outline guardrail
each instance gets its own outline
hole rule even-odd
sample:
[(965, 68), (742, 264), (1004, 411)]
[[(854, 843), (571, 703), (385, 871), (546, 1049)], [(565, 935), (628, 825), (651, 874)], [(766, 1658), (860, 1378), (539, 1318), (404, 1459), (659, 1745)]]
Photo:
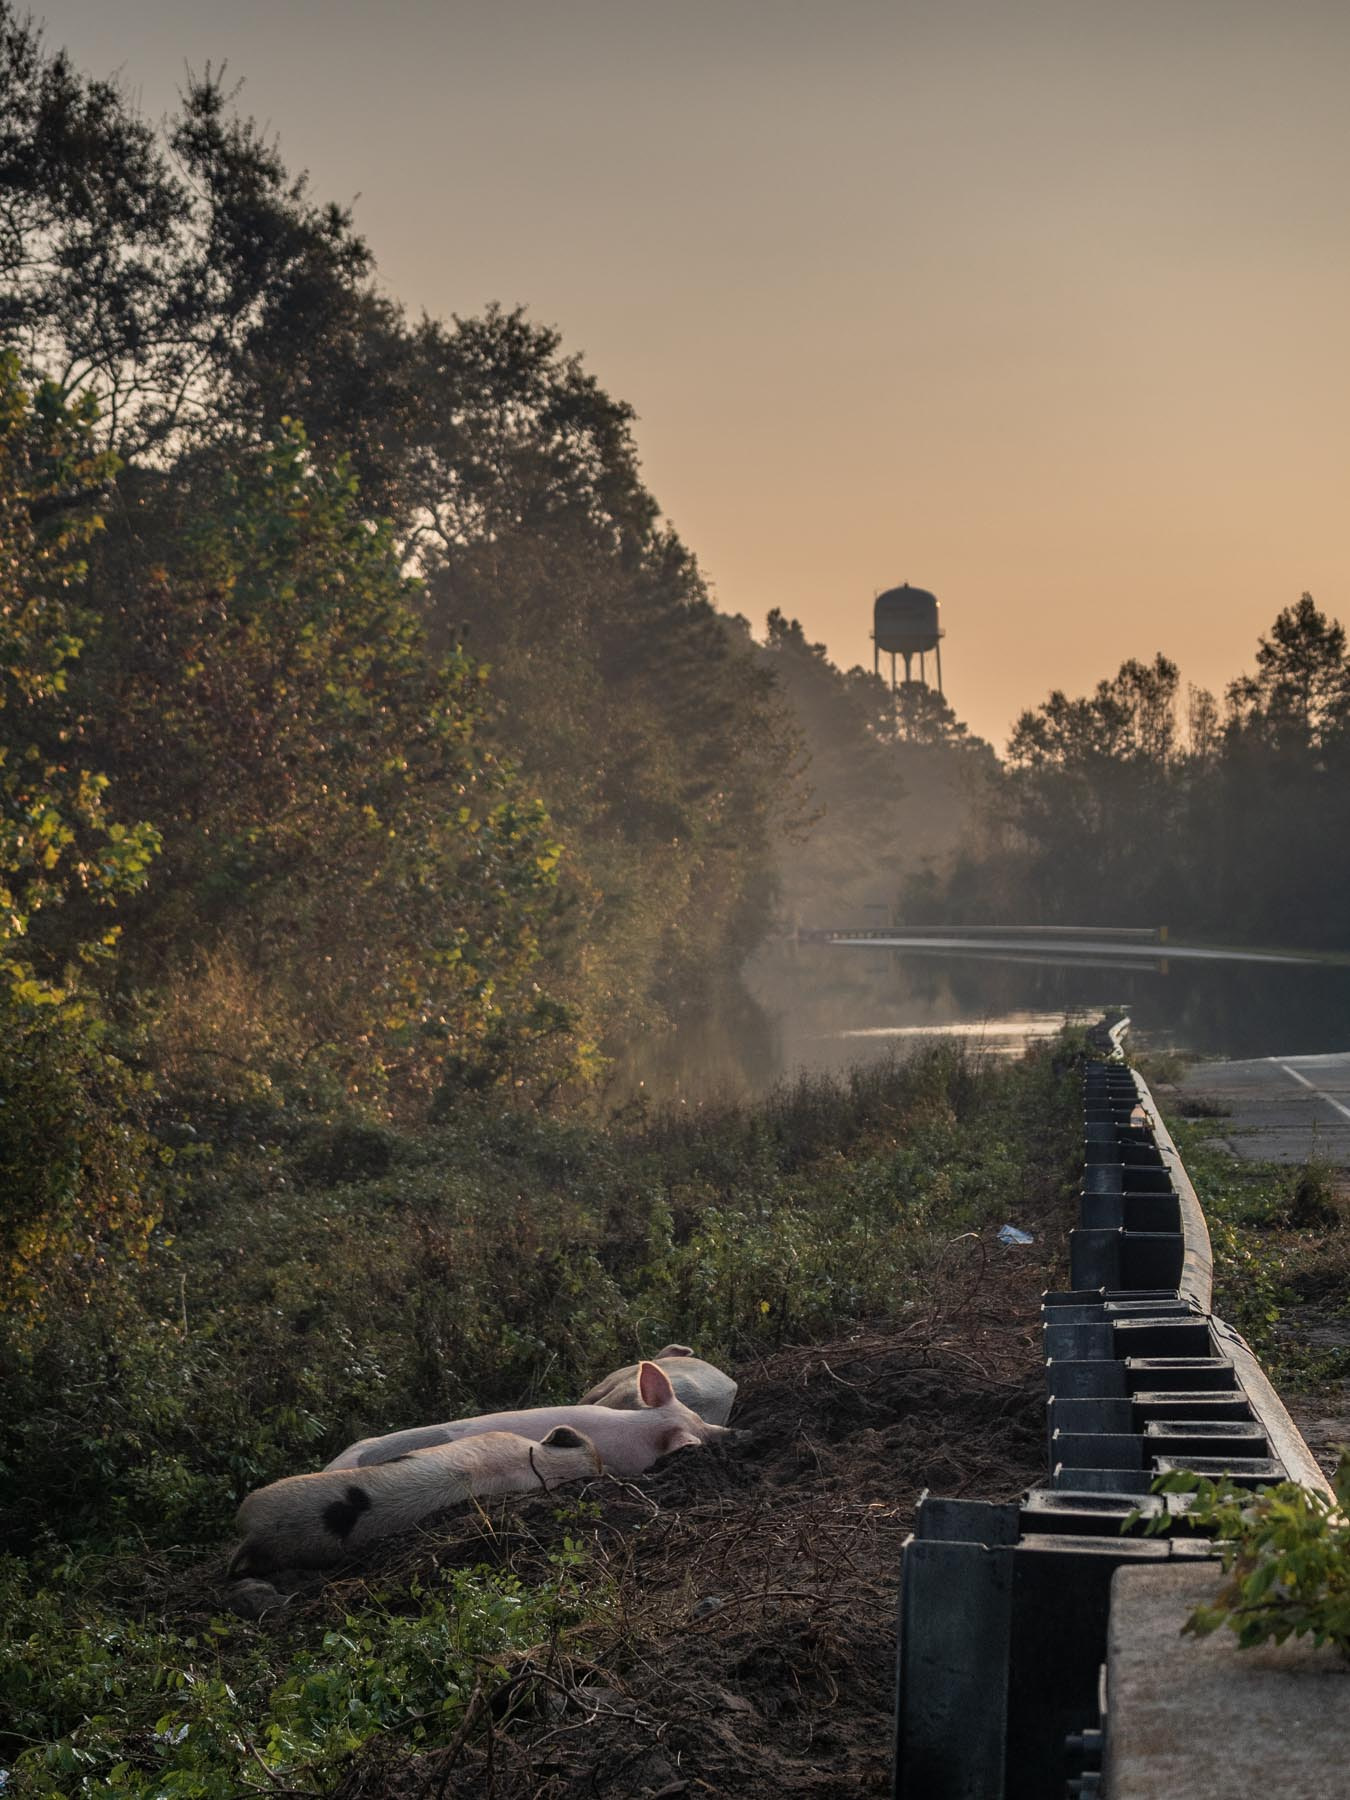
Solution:
[[(1043, 1295), (1042, 1322), (1047, 1389), (1047, 1483), (1006, 1504), (923, 1497), (902, 1557), (894, 1771), (896, 1800), (1035, 1800), (1100, 1793), (1102, 1690), (1111, 1576), (1126, 1564), (1210, 1557), (1211, 1544), (1185, 1530), (1186, 1498), (1150, 1494), (1154, 1477), (1175, 1467), (1230, 1476), (1253, 1489), (1285, 1478), (1329, 1492), (1325, 1477), (1242, 1337), (1211, 1312), (1211, 1245), (1202, 1210), (1145, 1082), (1122, 1059), (1123, 1020), (1096, 1028), (1097, 1060), (1084, 1073), (1084, 1168), (1078, 1224), (1069, 1236), (1070, 1289)], [(1174, 1529), (1163, 1538), (1121, 1531), (1136, 1508), (1144, 1519), (1170, 1511)]]

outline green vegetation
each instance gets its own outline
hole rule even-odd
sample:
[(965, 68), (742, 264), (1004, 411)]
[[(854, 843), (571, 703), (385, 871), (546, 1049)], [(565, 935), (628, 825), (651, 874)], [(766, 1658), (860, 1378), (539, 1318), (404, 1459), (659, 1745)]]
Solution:
[(113, 958), (119, 934), (107, 911), (142, 886), (159, 840), (153, 826), (121, 822), (109, 811), (106, 776), (71, 754), (70, 680), (89, 620), (75, 598), (86, 569), (84, 557), (100, 523), (94, 507), (116, 464), (93, 446), (93, 402), (68, 405), (50, 382), (26, 387), (15, 355), (0, 356), (0, 537), (6, 550), (0, 570), (0, 1093), (0, 1169), (6, 1200), (0, 1219), (0, 1303), (31, 1301), (42, 1269), (68, 1268), (78, 1252), (95, 1257), (110, 1234), (135, 1250), (150, 1226), (135, 1135), (123, 1121), (135, 1098), (135, 1081), (109, 1049), (95, 1003), (98, 978)]
[[(913, 1309), (952, 1240), (1056, 1199), (1081, 1146), (1076, 1091), (1046, 1059), (988, 1068), (949, 1046), (836, 1083), (808, 1081), (757, 1106), (601, 1114), (602, 1072), (630, 1046), (733, 996), (745, 960), (784, 916), (861, 909), (907, 885), (912, 913), (1096, 907), (1066, 869), (1122, 881), (1155, 916), (1164, 894), (1133, 878), (1171, 856), (1202, 773), (1227, 793), (1253, 756), (1277, 814), (1308, 779), (1333, 828), (1343, 802), (1342, 636), (1313, 610), (1283, 617), (1219, 739), (1204, 707), (1183, 759), (1170, 724), (1176, 671), (1131, 665), (1084, 709), (1056, 700), (1016, 736), (1008, 773), (933, 696), (841, 670), (776, 613), (764, 644), (714, 607), (698, 567), (641, 481), (631, 408), (607, 395), (553, 331), (516, 311), (412, 322), (377, 284), (371, 254), (342, 210), (317, 204), (212, 73), (189, 79), (177, 116), (151, 128), (115, 82), (86, 79), (5, 0), (0, 8), (0, 1178), (1, 1761), (6, 1795), (330, 1793), (365, 1746), (451, 1745), (554, 1642), (602, 1631), (614, 1597), (587, 1573), (581, 1524), (523, 1581), (509, 1569), (418, 1568), (251, 1623), (218, 1612), (222, 1551), (241, 1495), (391, 1424), (575, 1394), (606, 1370), (670, 1338), (730, 1360)], [(1290, 1272), (1255, 1247), (1300, 1248), (1335, 1205), (1310, 1177), (1275, 1217), (1211, 1200), (1238, 1321), (1271, 1326)], [(1005, 834), (948, 878), (960, 821), (981, 809)], [(1204, 844), (1206, 893), (1241, 871), (1243, 831)], [(1239, 880), (1265, 935), (1295, 938)], [(1262, 861), (1297, 891), (1281, 847)]]
[(0, 0), (1, 209), (0, 520), (7, 550), (0, 590), (0, 1010), (0, 1162), (9, 1202), (0, 1229), (0, 1311), (40, 1313), (53, 1293), (94, 1283), (107, 1260), (141, 1254), (193, 1140), (254, 1107), (312, 1121), (342, 1112), (411, 1132), (475, 1095), (527, 1105), (587, 1096), (610, 1054), (719, 997), (774, 922), (774, 846), (804, 808), (796, 733), (772, 677), (739, 626), (715, 613), (695, 564), (640, 481), (630, 407), (609, 398), (551, 330), (499, 309), (451, 324), (411, 321), (376, 288), (372, 257), (345, 214), (316, 204), (212, 73), (189, 79), (177, 117), (150, 127), (115, 82), (86, 79)]
[(165, 1188), (166, 1215), (142, 1264), (119, 1263), (81, 1297), (52, 1294), (6, 1345), (7, 1404), (0, 1430), (0, 1475), (7, 1501), (0, 1580), (6, 1671), (0, 1756), (14, 1794), (223, 1795), (258, 1791), (331, 1792), (370, 1739), (398, 1748), (452, 1743), (478, 1693), (480, 1705), (563, 1631), (578, 1645), (606, 1629), (612, 1597), (588, 1576), (580, 1522), (543, 1574), (523, 1587), (504, 1571), (438, 1568), (431, 1554), (372, 1588), (246, 1622), (217, 1610), (232, 1509), (252, 1486), (320, 1463), (367, 1430), (521, 1400), (573, 1397), (600, 1374), (671, 1338), (727, 1360), (909, 1313), (955, 1238), (1053, 1204), (1070, 1185), (1079, 1138), (1076, 1084), (1045, 1058), (983, 1067), (957, 1046), (937, 1045), (914, 1061), (861, 1071), (848, 1082), (805, 1081), (752, 1108), (633, 1110), (608, 1125), (463, 1104), (439, 1126), (409, 1132), (350, 1120), (297, 1122), (285, 1109), (256, 1102), (174, 1157)]
[[(1195, 1609), (1184, 1629), (1205, 1636), (1227, 1624), (1244, 1648), (1310, 1635), (1315, 1645), (1331, 1644), (1350, 1657), (1350, 1448), (1344, 1447), (1332, 1482), (1334, 1498), (1286, 1481), (1253, 1493), (1224, 1478), (1217, 1482), (1179, 1470), (1156, 1481), (1155, 1492), (1192, 1495), (1187, 1525), (1213, 1534), (1218, 1542), (1227, 1579), (1212, 1604)], [(1149, 1524), (1170, 1524), (1168, 1516)]]
[(697, 565), (641, 481), (631, 408), (607, 395), (552, 329), (496, 307), (473, 319), (411, 321), (377, 286), (372, 255), (341, 210), (318, 205), (212, 72), (189, 78), (177, 114), (153, 128), (115, 82), (86, 79), (0, 0), (0, 82), (7, 153), (0, 160), (0, 328), (10, 348), (0, 393), (0, 516), (9, 552), (0, 606), (6, 653), (0, 705), (0, 948), (5, 956), (0, 1162), (12, 1200), (0, 1229), (0, 1310), (39, 1316), (53, 1294), (92, 1287), (108, 1263), (142, 1254), (194, 1145), (252, 1109), (283, 1110), (295, 1129), (342, 1114), (412, 1134), (487, 1096), (518, 1107), (593, 1103), (603, 1073), (637, 1041), (748, 1003), (740, 971), (784, 915), (864, 908), (878, 892), (875, 824), (894, 827), (881, 893), (952, 848), (918, 821), (956, 818), (993, 760), (941, 703), (835, 667), (776, 613), (764, 644), (713, 606)]
[[(804, 810), (796, 733), (773, 680), (740, 627), (715, 613), (697, 568), (641, 482), (630, 408), (606, 395), (551, 329), (493, 307), (477, 319), (413, 322), (377, 288), (371, 254), (340, 210), (317, 205), (213, 74), (189, 78), (178, 115), (153, 129), (115, 84), (83, 78), (5, 1), (0, 6), (0, 76), (7, 150), (0, 173), (0, 328), (15, 349), (18, 410), (61, 409), (84, 463), (59, 468), (60, 493), (41, 494), (13, 460), (0, 474), (0, 501), (24, 570), (26, 520), (64, 520), (81, 545), (78, 632), (53, 607), (44, 618), (51, 654), (81, 655), (36, 747), (53, 770), (64, 752), (92, 771), (78, 804), (152, 822), (164, 857), (126, 921), (118, 962), (103, 971), (101, 997), (124, 1046), (154, 1083), (232, 1101), (266, 1090), (324, 1104), (338, 1094), (406, 1120), (467, 1087), (534, 1099), (591, 1078), (605, 1047), (708, 1003), (773, 924), (774, 845)], [(74, 906), (50, 953), (68, 958), (87, 907)], [(126, 871), (153, 840), (124, 825)]]
[(1207, 1219), (1214, 1256), (1214, 1309), (1243, 1333), (1277, 1386), (1289, 1383), (1308, 1389), (1350, 1376), (1350, 1347), (1321, 1347), (1301, 1342), (1289, 1314), (1313, 1305), (1331, 1322), (1341, 1319), (1350, 1333), (1350, 1230), (1343, 1229), (1348, 1215), (1327, 1167), (1314, 1163), (1295, 1167), (1237, 1159), (1204, 1141), (1212, 1129), (1203, 1120), (1168, 1120)]
[(482, 1693), (485, 1670), (504, 1688), (513, 1657), (547, 1642), (578, 1618), (569, 1568), (564, 1563), (556, 1590), (524, 1591), (512, 1579), (450, 1570), (431, 1585), (394, 1596), (372, 1595), (365, 1606), (315, 1631), (262, 1633), (233, 1618), (214, 1616), (194, 1631), (162, 1618), (136, 1619), (115, 1605), (85, 1604), (73, 1630), (56, 1590), (15, 1594), (16, 1578), (0, 1569), (4, 1638), (0, 1691), (10, 1743), (41, 1746), (21, 1753), (6, 1791), (58, 1800), (106, 1794), (224, 1800), (255, 1792), (323, 1793), (355, 1752), (374, 1739), (390, 1736), (420, 1749), (452, 1741)]
[(641, 482), (630, 408), (606, 395), (554, 332), (515, 312), (414, 323), (377, 287), (371, 255), (342, 211), (316, 204), (213, 74), (189, 78), (177, 116), (152, 128), (115, 82), (86, 79), (0, 0), (0, 530), (0, 1175), (0, 1494), (0, 1783), (6, 1794), (216, 1797), (334, 1791), (355, 1757), (452, 1746), (488, 1708), (505, 1720), (518, 1672), (604, 1629), (616, 1601), (587, 1563), (584, 1508), (528, 1570), (443, 1566), (426, 1546), (377, 1585), (343, 1583), (250, 1621), (221, 1610), (224, 1554), (240, 1497), (389, 1424), (576, 1394), (607, 1370), (670, 1338), (729, 1359), (912, 1310), (950, 1242), (1054, 1196), (1076, 1146), (1072, 1092), (1046, 1061), (986, 1069), (950, 1047), (837, 1084), (807, 1082), (756, 1107), (599, 1115), (607, 1060), (734, 992), (745, 958), (775, 926), (783, 854), (825, 809), (816, 878), (860, 857), (865, 811), (989, 760), (943, 708), (899, 720), (877, 681), (840, 672), (780, 620), (765, 647), (713, 606), (697, 566)]
[[(1328, 1166), (1316, 1162), (1296, 1167), (1242, 1160), (1205, 1142), (1211, 1128), (1203, 1116), (1168, 1121), (1207, 1217), (1214, 1255), (1214, 1310), (1241, 1330), (1273, 1380), (1287, 1392), (1312, 1393), (1350, 1379), (1350, 1243), (1346, 1207)], [(1212, 1606), (1197, 1608), (1186, 1628), (1202, 1636), (1226, 1624), (1246, 1647), (1305, 1634), (1350, 1654), (1350, 1532), (1345, 1519), (1350, 1496), (1350, 1447), (1344, 1448), (1333, 1482), (1335, 1500), (1288, 1482), (1252, 1494), (1225, 1479), (1217, 1482), (1183, 1471), (1159, 1478), (1155, 1491), (1193, 1495), (1189, 1524), (1218, 1538), (1227, 1578)], [(1306, 1339), (1309, 1315), (1348, 1341), (1330, 1346)], [(1167, 1529), (1170, 1519), (1151, 1521), (1148, 1530)]]

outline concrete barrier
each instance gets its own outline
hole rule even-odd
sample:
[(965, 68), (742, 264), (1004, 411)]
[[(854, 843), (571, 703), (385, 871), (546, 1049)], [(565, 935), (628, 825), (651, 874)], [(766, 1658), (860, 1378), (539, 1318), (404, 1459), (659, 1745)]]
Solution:
[(1105, 1725), (1101, 1791), (1112, 1800), (1158, 1800), (1171, 1795), (1215, 1795), (1227, 1800), (1340, 1800), (1350, 1789), (1345, 1763), (1350, 1747), (1350, 1664), (1332, 1648), (1293, 1642), (1241, 1651), (1233, 1634), (1223, 1630), (1205, 1638), (1181, 1637), (1181, 1627), (1194, 1606), (1212, 1602), (1220, 1577), (1214, 1565), (1120, 1568), (1111, 1586), (1105, 1689)]

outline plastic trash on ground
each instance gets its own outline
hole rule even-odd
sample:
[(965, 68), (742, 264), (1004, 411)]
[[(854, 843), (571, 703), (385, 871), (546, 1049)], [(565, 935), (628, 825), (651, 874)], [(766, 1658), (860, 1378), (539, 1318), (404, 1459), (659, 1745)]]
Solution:
[(1035, 1240), (1033, 1235), (1007, 1223), (1002, 1226), (997, 1234), (999, 1243), (1011, 1246), (1023, 1246), (1033, 1244)]

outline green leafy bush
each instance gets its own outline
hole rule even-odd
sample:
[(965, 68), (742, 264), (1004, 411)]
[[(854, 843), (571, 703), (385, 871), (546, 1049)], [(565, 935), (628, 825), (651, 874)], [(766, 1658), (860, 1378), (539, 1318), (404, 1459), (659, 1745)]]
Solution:
[(97, 976), (112, 960), (119, 936), (106, 911), (142, 886), (159, 840), (151, 826), (122, 823), (111, 814), (107, 778), (87, 766), (70, 744), (76, 714), (67, 688), (90, 622), (84, 602), (85, 552), (102, 525), (97, 506), (116, 464), (94, 446), (95, 410), (91, 400), (70, 408), (51, 383), (25, 383), (14, 355), (0, 356), (0, 857), (0, 1272), (0, 1312), (41, 1310), (50, 1283), (87, 1288), (113, 1241), (141, 1251), (154, 1218), (144, 1191), (141, 1142), (134, 1126), (137, 1083), (110, 1049), (98, 1006)]
[(45, 1316), (0, 1337), (8, 1402), (0, 1416), (0, 1545), (27, 1554), (39, 1526), (83, 1550), (200, 1545), (207, 1555), (224, 1543), (235, 1506), (252, 1487), (321, 1463), (352, 1440), (394, 1422), (577, 1397), (603, 1372), (667, 1341), (688, 1341), (717, 1361), (821, 1337), (923, 1300), (948, 1241), (1048, 1201), (1069, 1174), (1080, 1128), (1072, 1083), (1057, 1080), (1049, 1059), (988, 1066), (946, 1044), (845, 1081), (803, 1081), (752, 1107), (684, 1108), (609, 1124), (470, 1108), (421, 1135), (273, 1116), (178, 1150), (162, 1181), (167, 1211), (144, 1266), (109, 1268), (94, 1293), (51, 1302)]
[(418, 590), (390, 525), (369, 520), (348, 463), (319, 460), (298, 423), (285, 420), (272, 440), (145, 504), (162, 538), (162, 561), (115, 584), (105, 569), (105, 627), (86, 662), (84, 739), (163, 834), (160, 879), (135, 909), (125, 953), (151, 1015), (146, 1044), (165, 1090), (192, 1096), (330, 1093), (417, 1111), (449, 1081), (459, 1089), (554, 1080), (573, 1069), (572, 1019), (539, 985), (556, 909), (559, 845), (542, 807), (485, 741), (494, 707), (483, 667), (459, 650), (431, 651), (417, 613)]
[(238, 1619), (217, 1616), (191, 1630), (87, 1605), (79, 1628), (70, 1630), (63, 1596), (52, 1588), (19, 1594), (22, 1564), (0, 1564), (0, 1746), (14, 1758), (5, 1792), (31, 1800), (80, 1800), (105, 1795), (225, 1800), (253, 1792), (329, 1793), (354, 1752), (382, 1734), (397, 1733), (406, 1744), (428, 1749), (453, 1738), (476, 1691), (487, 1698), (509, 1678), (512, 1662), (579, 1619), (577, 1568), (585, 1552), (568, 1536), (555, 1557), (556, 1581), (531, 1591), (511, 1577), (482, 1570), (447, 1570), (429, 1587), (416, 1583), (394, 1603), (377, 1598), (335, 1626), (297, 1625), (279, 1641)]
[(1331, 1644), (1350, 1658), (1350, 1446), (1343, 1446), (1332, 1483), (1334, 1498), (1288, 1481), (1252, 1493), (1226, 1478), (1215, 1481), (1180, 1470), (1155, 1481), (1155, 1491), (1193, 1496), (1187, 1519), (1192, 1528), (1212, 1532), (1217, 1539), (1226, 1578), (1213, 1604), (1196, 1608), (1184, 1629), (1205, 1636), (1227, 1624), (1244, 1648), (1309, 1635), (1317, 1646)]

